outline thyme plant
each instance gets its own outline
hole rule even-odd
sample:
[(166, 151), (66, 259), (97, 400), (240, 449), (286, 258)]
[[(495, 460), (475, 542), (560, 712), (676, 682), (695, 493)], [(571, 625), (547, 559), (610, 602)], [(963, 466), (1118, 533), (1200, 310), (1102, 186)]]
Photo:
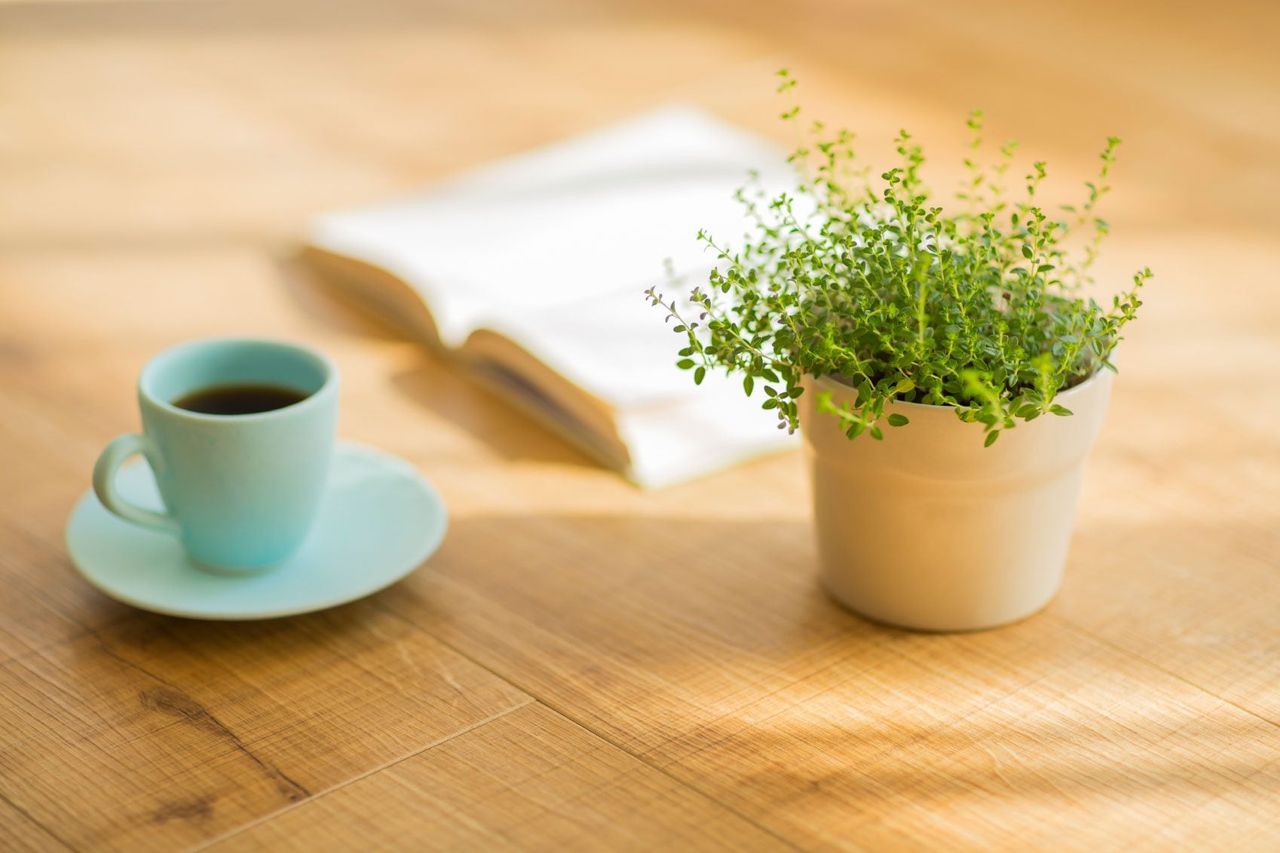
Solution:
[[(1094, 210), (1106, 192), (1119, 138), (1109, 138), (1101, 154), (1101, 168), (1081, 204), (1045, 211), (1037, 197), (1047, 169), (1035, 161), (1015, 198), (1008, 198), (1007, 179), (1017, 144), (1003, 144), (993, 165), (982, 165), (982, 114), (974, 111), (967, 121), (973, 137), (964, 163), (967, 177), (948, 210), (936, 202), (919, 174), (925, 156), (906, 130), (895, 138), (898, 161), (875, 181), (858, 164), (850, 132), (828, 133), (819, 121), (809, 130), (812, 141), (789, 156), (800, 177), (795, 192), (767, 198), (756, 176), (736, 195), (749, 217), (752, 233), (735, 249), (703, 231), (697, 236), (718, 258), (708, 280), (682, 300), (668, 299), (654, 287), (645, 293), (684, 339), (676, 363), (700, 384), (710, 369), (741, 375), (745, 394), (763, 388), (763, 408), (777, 411), (779, 427), (795, 431), (803, 376), (830, 377), (857, 390), (855, 404), (838, 406), (826, 392), (817, 399), (818, 408), (838, 418), (851, 440), (864, 433), (881, 440), (882, 422), (894, 428), (909, 423), (902, 412), (883, 413), (893, 400), (953, 407), (961, 421), (982, 423), (989, 447), (1003, 430), (1045, 414), (1071, 415), (1054, 397), (1103, 369), (1115, 369), (1109, 357), (1141, 304), (1138, 292), (1152, 274), (1146, 267), (1134, 275), (1131, 287), (1102, 305), (1082, 292), (1092, 281), (1089, 272), (1109, 226)], [(793, 89), (796, 80), (783, 69), (778, 92)], [(784, 121), (797, 122), (798, 105), (781, 114)]]

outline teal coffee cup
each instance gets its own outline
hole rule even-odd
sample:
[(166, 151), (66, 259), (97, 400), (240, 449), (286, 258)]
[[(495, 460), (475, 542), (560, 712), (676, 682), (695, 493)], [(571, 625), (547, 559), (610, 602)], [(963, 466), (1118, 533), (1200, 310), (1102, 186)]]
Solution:
[[(282, 562), (303, 542), (314, 519), (324, 489), (335, 438), (338, 393), (336, 371), (327, 359), (310, 349), (281, 342), (241, 339), (218, 339), (185, 343), (157, 355), (142, 370), (137, 389), (143, 433), (120, 435), (105, 448), (94, 468), (93, 487), (102, 504), (121, 519), (177, 538), (195, 564), (220, 572), (254, 572)], [(165, 509), (161, 513), (123, 500), (113, 484), (117, 469), (131, 456), (141, 454), (153, 472)]]

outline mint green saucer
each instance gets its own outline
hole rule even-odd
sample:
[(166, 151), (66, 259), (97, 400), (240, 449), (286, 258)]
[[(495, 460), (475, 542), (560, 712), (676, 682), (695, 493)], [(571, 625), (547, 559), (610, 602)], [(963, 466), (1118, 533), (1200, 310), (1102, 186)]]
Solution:
[[(194, 567), (175, 538), (130, 524), (109, 513), (90, 490), (79, 500), (69, 519), (66, 538), (72, 561), (89, 582), (112, 598), (149, 611), (192, 618), (226, 620), (266, 619), (309, 612), (342, 604), (375, 593), (409, 574), (438, 548), (447, 527), (447, 511), (438, 493), (410, 464), (381, 450), (340, 442), (335, 452), (325, 493), (317, 517), (305, 542), (289, 560), (260, 574), (248, 576), (217, 575)], [(116, 483), (123, 496), (147, 508), (162, 508), (150, 469), (144, 464), (135, 464), (120, 470)]]

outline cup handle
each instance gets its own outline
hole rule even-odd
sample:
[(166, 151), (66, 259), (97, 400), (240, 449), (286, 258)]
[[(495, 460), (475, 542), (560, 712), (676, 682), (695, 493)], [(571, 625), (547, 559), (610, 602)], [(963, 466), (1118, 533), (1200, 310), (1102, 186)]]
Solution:
[(138, 434), (123, 434), (112, 440), (102, 452), (95, 465), (93, 475), (93, 487), (98, 498), (108, 510), (125, 520), (151, 530), (177, 535), (180, 531), (177, 521), (170, 515), (143, 508), (121, 497), (115, 486), (115, 476), (122, 463), (132, 456), (143, 454), (148, 445), (147, 438)]

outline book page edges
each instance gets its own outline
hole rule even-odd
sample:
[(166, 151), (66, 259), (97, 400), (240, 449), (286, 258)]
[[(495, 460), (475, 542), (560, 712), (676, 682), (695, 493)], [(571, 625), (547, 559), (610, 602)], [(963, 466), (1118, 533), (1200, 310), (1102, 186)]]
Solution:
[(615, 409), (551, 369), (509, 337), (485, 328), (472, 333), (456, 353), (480, 378), (548, 427), (606, 466), (629, 476), (632, 455), (618, 433)]
[(380, 319), (397, 330), (462, 364), (477, 381), (606, 467), (620, 472), (633, 481), (631, 455), (620, 436), (612, 407), (555, 372), (508, 337), (485, 329), (474, 331), (460, 347), (450, 349), (442, 341), (429, 305), (415, 288), (400, 277), (376, 264), (309, 244), (302, 249), (301, 259), (338, 285), (330, 289), (341, 300)]
[(446, 351), (430, 308), (419, 293), (400, 277), (381, 267), (363, 260), (309, 244), (303, 246), (299, 257), (302, 262), (321, 273), (328, 285), (327, 292), (347, 305), (379, 319), (406, 336), (423, 342), (436, 351)]

